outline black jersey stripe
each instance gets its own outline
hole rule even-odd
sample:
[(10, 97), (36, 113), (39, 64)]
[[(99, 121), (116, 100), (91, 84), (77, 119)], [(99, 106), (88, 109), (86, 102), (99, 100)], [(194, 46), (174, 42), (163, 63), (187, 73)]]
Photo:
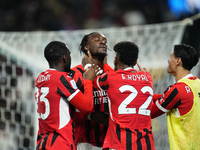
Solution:
[(91, 126), (91, 122), (92, 121), (88, 120), (86, 122), (85, 120), (86, 131), (86, 135), (85, 135), (88, 141), (90, 142), (90, 136)]
[(52, 146), (53, 145), (59, 134), (58, 134), (55, 130), (52, 138), (51, 145)]
[(126, 150), (132, 150), (132, 133), (130, 129), (129, 128), (125, 128), (126, 132)]
[(70, 76), (73, 78), (76, 72), (73, 70), (70, 71)]
[(44, 138), (42, 145), (42, 150), (46, 150), (46, 145), (49, 135), (49, 134), (48, 132)]
[(151, 135), (151, 132), (147, 129), (146, 128), (142, 130), (145, 132), (146, 132), (145, 138), (144, 136), (146, 142), (147, 148), (147, 150), (151, 150), (151, 145), (149, 137), (149, 132)]
[(79, 77), (76, 83), (76, 84), (78, 88), (79, 90), (82, 84), (81, 79)]
[(78, 69), (83, 75), (84, 72), (85, 71), (81, 68), (77, 67), (77, 71)]
[(140, 130), (136, 129), (135, 130), (137, 133), (137, 150), (142, 150), (142, 145), (140, 140), (142, 137), (142, 133), (138, 131)]
[(162, 104), (162, 107), (165, 108), (166, 108), (171, 101), (175, 98), (178, 93), (178, 92), (177, 88), (175, 88), (166, 99)]
[[(96, 104), (95, 107), (95, 111), (98, 112), (100, 111), (100, 104)], [(99, 101), (98, 98), (95, 98), (94, 101)]]
[(116, 128), (116, 133), (119, 140), (121, 143), (121, 136), (120, 125), (119, 124), (115, 124), (117, 125)]
[[(99, 78), (99, 82), (105, 82), (107, 79), (107, 74), (101, 78)], [(108, 84), (107, 85), (103, 85), (100, 87), (104, 90), (108, 90), (109, 87)]]
[(66, 79), (63, 75), (60, 77), (60, 80), (62, 83), (71, 94), (73, 94), (75, 91), (73, 87), (71, 85)]
[(104, 90), (108, 90), (109, 89), (109, 85), (108, 84), (106, 85), (101, 86), (102, 89)]
[(36, 150), (39, 150), (41, 143), (41, 142), (37, 145)]
[(103, 81), (101, 82), (103, 82), (107, 80), (107, 74), (101, 78), (99, 78), (99, 82)]
[[(104, 103), (104, 110), (107, 114), (109, 112), (109, 108), (108, 103)], [(106, 98), (107, 98), (107, 97), (106, 96)]]
[(41, 137), (45, 134), (41, 134), (37, 136), (37, 141), (41, 139), (43, 138)]
[(95, 136), (96, 146), (101, 147), (102, 145), (102, 143), (100, 141), (100, 124), (96, 123), (95, 126)]
[(67, 98), (63, 92), (62, 92), (60, 88), (57, 88), (57, 93), (61, 94), (62, 97)]

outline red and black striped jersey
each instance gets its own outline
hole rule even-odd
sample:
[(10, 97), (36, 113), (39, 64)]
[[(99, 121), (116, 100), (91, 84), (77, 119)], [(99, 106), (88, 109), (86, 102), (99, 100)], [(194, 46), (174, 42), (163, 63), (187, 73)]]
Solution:
[[(100, 124), (88, 119), (87, 116), (84, 116), (84, 121), (81, 121), (75, 122), (75, 138), (77, 143), (86, 142), (91, 144), (95, 146), (102, 147), (106, 133), (107, 129), (107, 127), (102, 124)], [(101, 90), (93, 87), (93, 102), (94, 100), (93, 112), (104, 112), (108, 113), (108, 101), (107, 92)], [(77, 84), (80, 89), (82, 90), (83, 85), (80, 83), (84, 81), (83, 76), (84, 69), (82, 65), (78, 65), (71, 69), (71, 75)], [(76, 111), (76, 115), (80, 117), (82, 116), (78, 110)], [(81, 120), (81, 118), (76, 118), (79, 120)]]
[[(184, 83), (182, 82), (178, 82), (168, 87), (167, 88), (164, 92), (164, 94), (156, 101), (152, 110), (152, 117), (156, 116), (156, 110), (158, 109), (161, 111), (160, 114), (164, 113), (170, 111), (168, 110), (176, 109), (176, 114), (177, 116), (181, 116), (187, 114), (191, 109), (193, 105), (193, 99), (194, 97), (190, 87)], [(194, 81), (196, 78), (195, 76), (194, 76), (187, 78)], [(155, 111), (154, 109), (155, 107)]]
[(94, 84), (103, 90), (107, 91), (109, 98), (109, 113), (110, 111), (109, 120), (109, 125), (103, 147), (105, 149), (130, 150), (137, 149), (135, 150), (142, 149), (151, 149), (151, 150), (155, 149), (154, 144), (154, 139), (151, 127), (151, 116), (150, 116), (152, 104), (153, 88), (153, 80), (150, 74), (146, 72), (139, 72), (131, 68), (127, 68), (124, 70), (118, 70), (114, 72), (109, 72), (105, 73), (98, 78)]
[[(82, 112), (86, 114), (90, 113), (92, 109), (93, 104), (92, 97), (92, 92), (89, 91), (92, 90), (92, 82), (88, 81), (85, 86), (91, 87), (90, 90), (86, 91), (85, 97), (77, 87), (75, 81), (69, 76), (68, 76), (66, 72), (61, 72), (54, 69), (49, 69), (45, 72), (43, 72), (37, 77), (35, 87), (35, 98), (37, 105), (37, 114), (39, 122), (39, 127), (37, 143), (37, 149), (50, 149), (48, 148), (55, 149), (67, 149), (74, 150), (76, 149), (74, 140), (73, 135), (73, 120), (72, 122), (73, 114), (75, 109), (74, 106), (78, 108)], [(88, 105), (85, 107), (83, 109), (83, 105)], [(80, 98), (83, 101), (79, 101)]]

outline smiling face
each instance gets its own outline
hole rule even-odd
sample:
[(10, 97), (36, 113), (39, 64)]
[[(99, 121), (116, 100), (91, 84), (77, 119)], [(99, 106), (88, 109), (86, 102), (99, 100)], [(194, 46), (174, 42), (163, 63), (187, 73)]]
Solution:
[(95, 34), (90, 35), (88, 39), (87, 46), (86, 44), (85, 49), (89, 50), (92, 56), (103, 56), (105, 57), (107, 53), (107, 40), (103, 34), (97, 33), (93, 33)]

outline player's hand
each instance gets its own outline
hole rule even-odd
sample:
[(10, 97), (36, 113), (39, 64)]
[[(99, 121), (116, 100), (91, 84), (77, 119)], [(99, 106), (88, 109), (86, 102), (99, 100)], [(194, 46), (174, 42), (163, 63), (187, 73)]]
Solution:
[(92, 64), (90, 68), (84, 72), (84, 79), (88, 79), (92, 81), (94, 81), (97, 76), (99, 71), (100, 71), (100, 67), (94, 64)]
[(84, 68), (86, 64), (92, 64), (92, 60), (85, 54), (83, 58), (82, 59), (82, 64)]
[(137, 65), (139, 69), (139, 71), (149, 72), (149, 71), (146, 67), (142, 68), (140, 64), (137, 62)]
[(87, 53), (88, 55), (85, 54), (83, 58), (82, 59), (82, 64), (83, 66), (85, 71), (87, 71), (91, 66), (91, 64), (95, 64), (92, 62), (94, 62), (90, 52), (88, 50)]

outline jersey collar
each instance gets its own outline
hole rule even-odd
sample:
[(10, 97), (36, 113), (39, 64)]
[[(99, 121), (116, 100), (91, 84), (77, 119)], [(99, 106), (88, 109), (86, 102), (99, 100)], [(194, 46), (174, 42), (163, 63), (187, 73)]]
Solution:
[(132, 67), (128, 67), (123, 70), (127, 70), (134, 69)]
[(194, 76), (191, 74), (189, 74), (185, 76), (184, 77), (177, 81), (178, 82), (183, 79), (185, 78), (189, 78)]

